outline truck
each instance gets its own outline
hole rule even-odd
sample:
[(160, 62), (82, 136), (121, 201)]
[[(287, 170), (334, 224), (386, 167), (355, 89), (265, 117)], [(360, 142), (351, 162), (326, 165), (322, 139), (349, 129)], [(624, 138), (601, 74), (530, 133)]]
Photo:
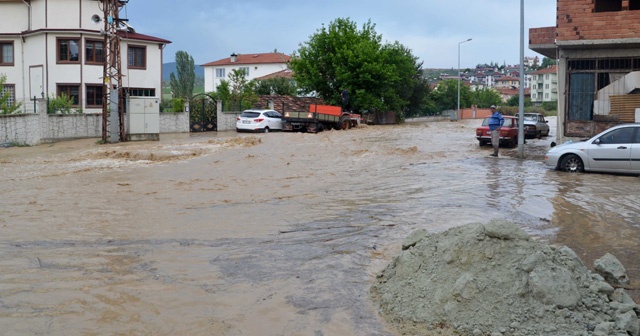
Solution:
[(353, 114), (349, 112), (342, 111), (342, 107), (327, 105), (311, 104), (308, 111), (294, 112), (296, 111), (283, 111), (283, 119), (284, 123), (283, 128), (284, 131), (298, 131), (315, 133), (330, 129), (345, 130), (356, 126), (361, 123), (361, 116), (358, 114)]

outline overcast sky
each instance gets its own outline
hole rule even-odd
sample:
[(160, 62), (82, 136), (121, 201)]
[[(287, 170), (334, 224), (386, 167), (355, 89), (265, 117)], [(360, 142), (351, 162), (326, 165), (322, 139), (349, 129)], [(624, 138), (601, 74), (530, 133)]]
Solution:
[[(383, 41), (398, 42), (407, 47), (423, 62), (425, 68), (457, 68), (459, 42), (472, 37), (472, 41), (460, 44), (460, 58), (461, 68), (471, 68), (480, 63), (518, 64), (520, 53), (520, 0), (347, 0), (339, 1), (331, 0), (131, 0), (121, 13), (139, 33), (160, 37), (173, 42), (165, 48), (164, 62), (173, 62), (176, 51), (183, 50), (193, 56), (196, 64), (202, 64), (228, 57), (231, 53), (246, 54), (279, 51), (290, 55), (324, 24), (328, 24), (337, 18), (348, 18), (357, 23), (359, 28), (370, 19)], [(556, 26), (556, 0), (525, 1), (525, 56), (540, 56), (528, 49), (528, 28)]]

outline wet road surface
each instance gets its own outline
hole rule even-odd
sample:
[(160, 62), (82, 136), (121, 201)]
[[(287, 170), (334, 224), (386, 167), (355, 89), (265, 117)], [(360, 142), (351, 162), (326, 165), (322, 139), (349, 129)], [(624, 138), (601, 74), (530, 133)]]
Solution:
[(0, 148), (1, 197), (0, 210), (0, 334), (13, 335), (164, 335), (168, 334), (217, 335), (393, 335), (369, 299), (369, 288), (378, 272), (398, 253), (404, 237), (420, 227), (436, 233), (454, 226), (500, 218), (516, 221), (538, 239), (572, 247), (588, 266), (608, 251), (622, 260), (632, 281), (629, 292), (638, 301), (640, 213), (638, 177), (600, 174), (568, 174), (551, 170), (542, 163), (544, 153), (553, 139), (555, 118), (551, 118), (552, 134), (548, 138), (526, 140), (524, 161), (516, 159), (516, 149), (501, 149), (501, 158), (489, 158), (490, 146), (479, 147), (473, 133), (480, 120), (432, 122), (413, 121), (397, 126), (375, 126), (316, 134), (285, 133), (252, 135), (227, 132), (199, 135), (162, 135), (161, 141), (96, 146), (94, 138), (26, 148)]

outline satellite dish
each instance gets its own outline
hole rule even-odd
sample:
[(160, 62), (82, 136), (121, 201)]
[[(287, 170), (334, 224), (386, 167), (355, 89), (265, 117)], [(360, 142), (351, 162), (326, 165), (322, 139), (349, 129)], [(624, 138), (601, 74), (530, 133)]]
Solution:
[(91, 21), (96, 24), (98, 24), (102, 21), (100, 16), (96, 14), (95, 14), (91, 17)]

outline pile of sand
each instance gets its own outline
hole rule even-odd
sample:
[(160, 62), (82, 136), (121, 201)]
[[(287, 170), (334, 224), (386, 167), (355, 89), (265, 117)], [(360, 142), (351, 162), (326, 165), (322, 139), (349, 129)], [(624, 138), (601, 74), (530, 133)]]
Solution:
[(566, 246), (556, 247), (532, 240), (517, 224), (495, 221), (485, 225), (477, 224), (451, 229), (443, 233), (430, 235), (424, 230), (414, 232), (403, 244), (403, 251), (378, 277), (372, 293), (386, 319), (404, 335), (489, 335), (493, 336), (528, 335), (640, 335), (638, 315), (640, 308), (621, 287), (629, 283), (624, 268), (614, 256), (608, 254), (595, 262), (596, 274), (588, 270), (576, 254)]

